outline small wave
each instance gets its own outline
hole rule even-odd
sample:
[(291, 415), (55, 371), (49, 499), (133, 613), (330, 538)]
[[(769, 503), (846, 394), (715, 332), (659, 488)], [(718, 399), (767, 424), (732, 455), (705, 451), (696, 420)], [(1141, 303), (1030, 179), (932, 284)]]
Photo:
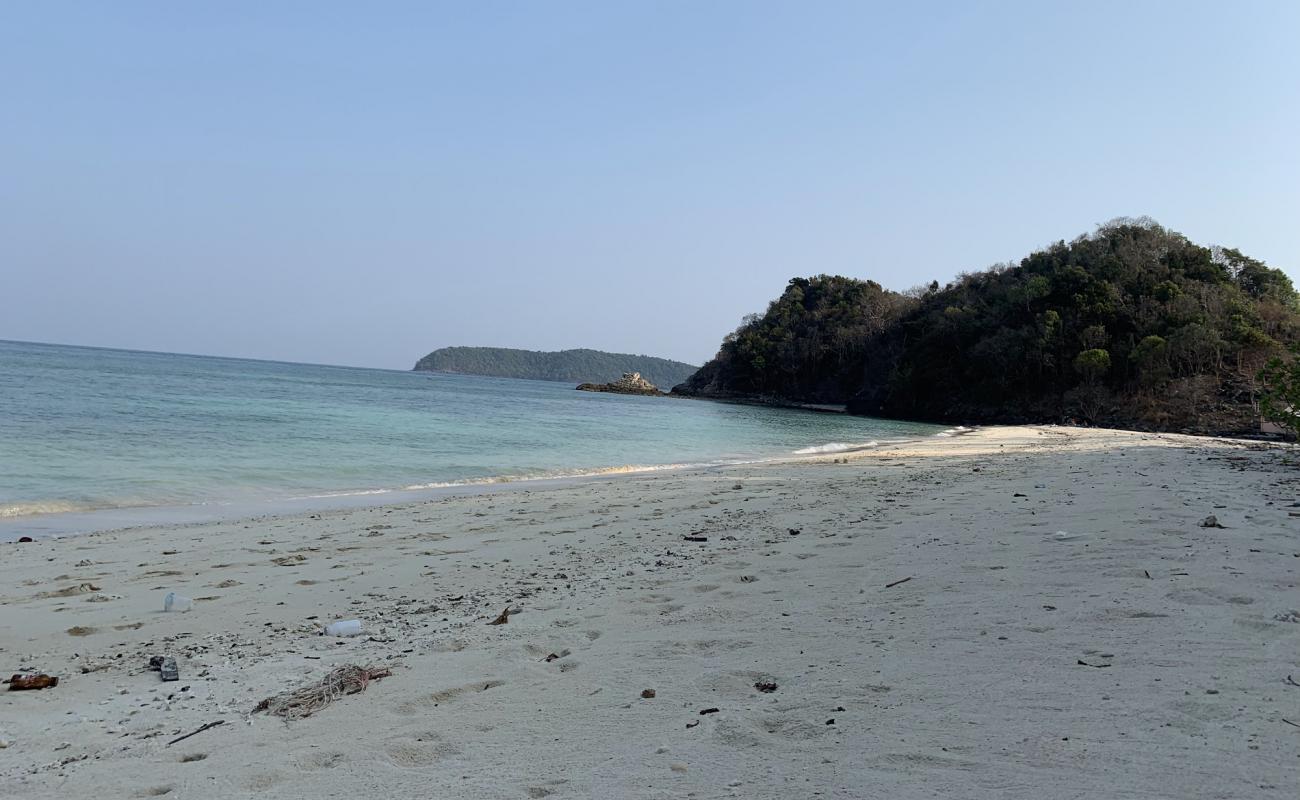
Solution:
[(95, 510), (95, 507), (84, 503), (77, 503), (69, 501), (51, 500), (47, 501), (22, 502), (5, 505), (0, 505), (0, 519), (9, 519), (21, 517)]
[(937, 437), (950, 437), (969, 432), (973, 429), (964, 426), (958, 426), (933, 434)]
[(325, 499), (356, 496), (379, 495), (391, 493), (393, 489), (371, 489), (366, 490), (342, 491), (307, 495), (288, 498), (292, 500), (317, 499)]
[(593, 468), (577, 468), (566, 470), (559, 470), (520, 475), (507, 475), (419, 484), (402, 487), (402, 491), (419, 491), (423, 490), (480, 486), (531, 481), (558, 480), (570, 478), (594, 477), (607, 475), (630, 474), (679, 469), (695, 468), (720, 465), (725, 462), (714, 463), (680, 463), (649, 465), (634, 464)]
[(793, 452), (798, 455), (809, 455), (818, 454), (837, 453), (870, 448), (879, 446), (879, 442), (874, 440), (868, 442), (855, 444), (835, 442), (802, 448)]

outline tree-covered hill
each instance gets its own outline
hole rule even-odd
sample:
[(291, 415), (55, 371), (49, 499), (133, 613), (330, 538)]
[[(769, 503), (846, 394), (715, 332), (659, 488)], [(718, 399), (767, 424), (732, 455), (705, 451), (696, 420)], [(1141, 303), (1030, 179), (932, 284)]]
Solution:
[(717, 357), (674, 391), (690, 395), (848, 404), (853, 413), (954, 422), (1082, 421), (1127, 427), (1232, 432), (1257, 430), (1257, 374), (1266, 360), (1300, 338), (1300, 303), (1287, 275), (1235, 250), (1199, 246), (1149, 220), (1117, 220), (1071, 242), (1059, 242), (1014, 264), (963, 275), (942, 289), (937, 283), (903, 294), (887, 291), (873, 282), (826, 276), (793, 280), (763, 316), (753, 316), (725, 339)]
[(556, 352), (545, 352), (506, 348), (478, 347), (451, 347), (435, 350), (417, 362), (414, 370), (583, 383), (606, 383), (614, 381), (629, 372), (638, 372), (655, 385), (667, 388), (684, 381), (696, 370), (695, 366), (665, 359), (640, 355), (611, 353), (587, 349), (575, 349)]

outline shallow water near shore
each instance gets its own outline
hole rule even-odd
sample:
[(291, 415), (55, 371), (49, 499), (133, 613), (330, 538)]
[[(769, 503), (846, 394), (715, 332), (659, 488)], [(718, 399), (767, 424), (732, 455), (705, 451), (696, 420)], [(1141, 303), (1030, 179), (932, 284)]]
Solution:
[(508, 482), (563, 479), (748, 462), (865, 447), (877, 442), (940, 434), (940, 426), (804, 411), (691, 400), (582, 393), (563, 383), (285, 363), (0, 341), (0, 540), (143, 524), (170, 523), (393, 502)]

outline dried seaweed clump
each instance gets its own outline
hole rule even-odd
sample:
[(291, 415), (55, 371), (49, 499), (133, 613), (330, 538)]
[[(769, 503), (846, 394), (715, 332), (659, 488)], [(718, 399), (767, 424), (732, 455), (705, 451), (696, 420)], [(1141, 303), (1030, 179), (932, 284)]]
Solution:
[(284, 692), (261, 701), (254, 709), (254, 713), (261, 711), (288, 719), (301, 719), (312, 715), (343, 696), (363, 692), (371, 681), (390, 676), (392, 671), (384, 667), (347, 665), (334, 669), (320, 680), (295, 690)]

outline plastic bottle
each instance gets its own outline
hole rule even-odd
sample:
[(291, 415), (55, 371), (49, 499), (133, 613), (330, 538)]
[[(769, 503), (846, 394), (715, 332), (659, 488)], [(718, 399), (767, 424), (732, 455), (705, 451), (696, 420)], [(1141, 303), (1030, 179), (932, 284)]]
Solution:
[(362, 634), (362, 621), (355, 619), (350, 620), (342, 620), (336, 621), (326, 626), (325, 631), (326, 635), (342, 637), (350, 637)]
[(187, 612), (191, 610), (193, 606), (193, 602), (190, 598), (179, 595), (174, 592), (169, 592), (164, 599), (164, 612)]

